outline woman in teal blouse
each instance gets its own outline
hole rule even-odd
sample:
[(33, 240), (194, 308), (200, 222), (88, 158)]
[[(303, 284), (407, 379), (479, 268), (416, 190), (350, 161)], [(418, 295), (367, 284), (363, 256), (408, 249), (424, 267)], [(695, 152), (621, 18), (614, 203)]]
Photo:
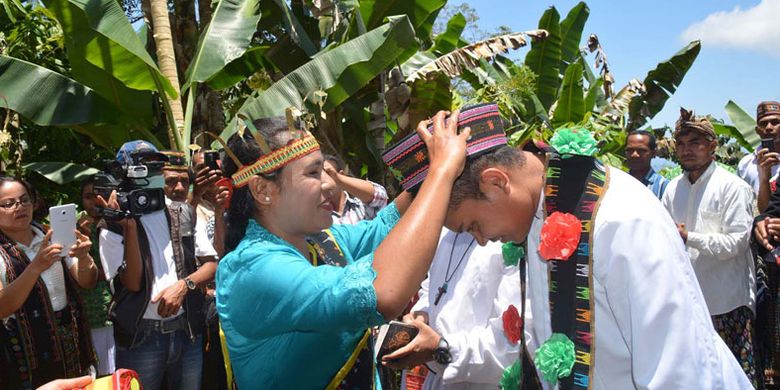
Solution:
[[(306, 132), (290, 130), (284, 118), (260, 119), (248, 125), (258, 129), (260, 140), (249, 131), (232, 136), (228, 143), (237, 161), (226, 160), (223, 165), (225, 173), (232, 176), (235, 189), (230, 202), (226, 248), (230, 252), (221, 260), (217, 273), (217, 306), (225, 333), (233, 369), (239, 388), (313, 389), (332, 388), (369, 389), (379, 387), (373, 362), (367, 329), (399, 315), (424, 279), (436, 247), (444, 219), (452, 184), (462, 169), (465, 159), (465, 142), (469, 131), (456, 134), (457, 111), (445, 126), (443, 111), (433, 118), (434, 130), (432, 135), (425, 130), (429, 121), (422, 121), (417, 131), (426, 143), (431, 161), (430, 172), (412, 203), (410, 194), (403, 194), (373, 220), (354, 225), (331, 226), (331, 207), (326, 194), (334, 189), (322, 179), (323, 157)], [(273, 161), (263, 156), (276, 156)]]

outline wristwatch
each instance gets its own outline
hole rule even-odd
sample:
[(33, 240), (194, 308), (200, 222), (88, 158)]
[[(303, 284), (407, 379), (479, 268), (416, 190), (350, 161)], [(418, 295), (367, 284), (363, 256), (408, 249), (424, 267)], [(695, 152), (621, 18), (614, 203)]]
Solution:
[(433, 357), (436, 362), (443, 365), (446, 365), (452, 362), (452, 356), (450, 352), (449, 345), (447, 341), (444, 337), (440, 337), (440, 340), (437, 347), (433, 352)]
[(189, 277), (186, 277), (184, 280), (185, 283), (187, 288), (190, 290), (194, 290), (198, 287), (197, 286)]

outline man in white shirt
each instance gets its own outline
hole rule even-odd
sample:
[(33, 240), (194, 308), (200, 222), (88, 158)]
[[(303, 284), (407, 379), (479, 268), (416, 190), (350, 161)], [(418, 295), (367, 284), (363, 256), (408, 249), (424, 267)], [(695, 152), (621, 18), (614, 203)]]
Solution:
[(738, 177), (721, 168), (714, 160), (717, 141), (713, 126), (706, 118), (696, 118), (692, 112), (683, 109), (675, 130), (676, 152), (684, 173), (669, 184), (663, 199), (663, 204), (677, 224), (680, 236), (684, 242), (716, 329), (739, 361), (755, 387), (761, 382), (760, 374), (755, 370), (753, 340), (753, 320), (755, 316), (755, 282), (754, 265), (749, 244), (753, 219), (752, 212), (753, 193), (748, 185)]
[[(527, 346), (533, 364), (523, 359), (522, 388), (631, 389), (753, 389), (738, 363), (714, 329), (703, 297), (681, 240), (671, 219), (657, 200), (640, 182), (618, 169), (606, 167), (585, 153), (594, 151), (596, 142), (584, 129), (566, 129), (558, 146), (561, 157), (552, 150), (545, 154), (529, 145), (526, 151), (506, 146), (506, 140), (492, 135), (491, 130), (499, 128), (501, 121), (482, 108), (466, 124), (471, 130), (470, 146), (482, 154), (475, 157), (470, 152), (462, 174), (454, 184), (445, 225), (454, 232), (470, 232), (481, 246), (490, 241), (527, 242), (527, 278), (526, 295), (531, 303), (530, 312), (533, 319), (526, 330), (532, 335)], [(390, 158), (404, 146), (390, 147), (385, 158), (407, 178), (415, 178), (420, 166)]]
[[(770, 101), (763, 101), (757, 107), (757, 120), (756, 133), (763, 139), (773, 139), (774, 149), (766, 152), (771, 152), (780, 153), (780, 122), (777, 117), (780, 116), (780, 102)], [(757, 195), (762, 181), (767, 181), (777, 177), (780, 166), (776, 164), (772, 165), (770, 174), (765, 177), (761, 178), (759, 172), (760, 153), (763, 148), (758, 148), (752, 153), (747, 154), (739, 161), (737, 171), (738, 176), (745, 180), (753, 189)], [(765, 118), (762, 123), (762, 118)]]
[[(422, 284), (418, 301), (404, 320), (420, 328), (420, 332), (429, 332), (435, 335), (426, 349), (430, 354), (440, 346), (447, 349), (451, 359), (449, 363), (437, 362), (433, 355), (426, 363), (431, 370), (425, 379), (423, 389), (497, 389), (504, 370), (516, 360), (520, 351), (518, 340), (510, 340), (513, 334), (505, 332), (502, 317), (511, 304), (517, 310), (522, 309), (518, 267), (514, 264), (505, 264), (500, 243), (492, 242), (484, 246), (477, 245), (475, 238), (467, 233), (457, 233), (444, 229), (427, 278)], [(404, 353), (389, 355), (400, 360), (391, 366), (404, 367)]]
[[(213, 279), (216, 269), (215, 252), (205, 235), (205, 230), (195, 228), (195, 211), (187, 204), (166, 201), (167, 210), (161, 210), (107, 224), (100, 232), (100, 254), (104, 270), (113, 290), (115, 304), (113, 310), (114, 332), (117, 346), (116, 367), (133, 369), (138, 373), (145, 389), (157, 390), (164, 386), (173, 389), (199, 389), (201, 385), (202, 357), (203, 295), (201, 288)], [(145, 165), (168, 160), (146, 141), (131, 141), (121, 147), (116, 160), (123, 165)], [(163, 188), (162, 172), (149, 170), (148, 188)], [(108, 203), (100, 196), (97, 203), (117, 210), (118, 206), (113, 193)], [(202, 265), (197, 267), (196, 256)]]

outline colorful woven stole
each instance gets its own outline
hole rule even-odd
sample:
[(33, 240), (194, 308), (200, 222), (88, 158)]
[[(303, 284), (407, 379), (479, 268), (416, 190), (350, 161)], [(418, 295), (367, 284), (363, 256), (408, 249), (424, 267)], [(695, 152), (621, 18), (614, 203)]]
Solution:
[[(370, 328), (363, 335), (348, 359), (331, 381), (326, 389), (374, 389), (375, 369), (374, 363)], [(315, 266), (326, 265), (342, 267), (348, 265), (343, 253), (335, 239), (328, 229), (316, 235), (310, 236), (307, 240), (311, 256)]]
[(565, 334), (575, 344), (575, 361), (571, 376), (559, 379), (559, 390), (590, 388), (595, 352), (594, 297), (592, 293), (593, 284), (592, 275), (593, 255), (592, 251), (593, 233), (593, 223), (602, 197), (608, 185), (608, 169), (596, 158), (586, 156), (566, 155), (564, 159), (556, 154), (548, 155), (547, 178), (545, 189), (545, 217), (556, 211), (572, 214), (582, 222), (582, 231), (578, 250), (566, 261), (554, 260), (550, 261), (549, 287), (549, 301), (552, 332)]

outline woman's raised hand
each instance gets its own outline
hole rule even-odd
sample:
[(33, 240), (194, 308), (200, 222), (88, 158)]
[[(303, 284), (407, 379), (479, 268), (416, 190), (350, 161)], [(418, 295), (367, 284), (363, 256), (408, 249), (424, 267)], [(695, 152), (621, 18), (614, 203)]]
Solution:
[[(464, 167), (466, 159), (466, 142), (470, 135), (470, 129), (466, 128), (461, 134), (457, 134), (457, 126), (459, 110), (455, 110), (445, 121), (445, 117), (449, 113), (444, 111), (439, 111), (432, 119), (421, 121), (416, 130), (426, 146), (430, 162), (430, 175), (434, 173), (444, 174), (452, 178), (453, 180), (459, 176)], [(433, 133), (428, 133), (427, 126), (432, 123), (433, 125)]]

